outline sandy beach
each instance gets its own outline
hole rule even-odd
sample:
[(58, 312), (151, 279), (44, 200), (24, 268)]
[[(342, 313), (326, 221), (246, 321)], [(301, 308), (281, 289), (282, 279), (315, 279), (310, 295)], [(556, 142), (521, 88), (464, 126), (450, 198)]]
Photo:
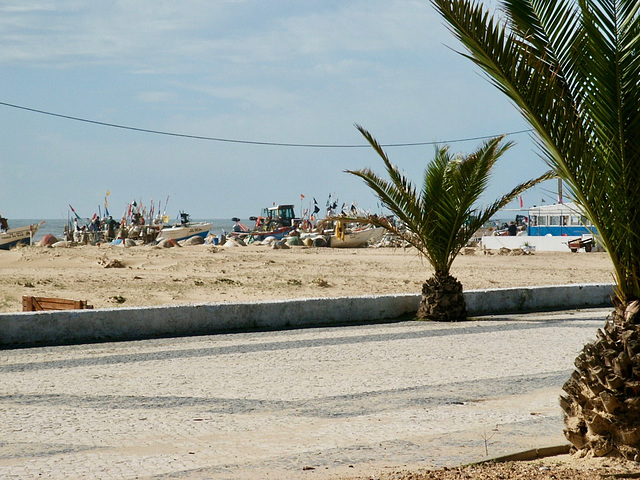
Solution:
[[(64, 298), (87, 301), (96, 308), (246, 301), (320, 297), (334, 297), (407, 293), (420, 293), (422, 282), (432, 274), (432, 268), (412, 249), (388, 248), (341, 249), (297, 247), (282, 251), (259, 245), (231, 248), (203, 245), (168, 248), (145, 246), (126, 248), (108, 245), (62, 248), (26, 247), (0, 252), (0, 267), (3, 273), (0, 283), (0, 312), (22, 311), (22, 295)], [(612, 265), (606, 253), (571, 253), (539, 252), (528, 255), (485, 254), (479, 249), (457, 257), (452, 272), (463, 284), (466, 290), (526, 286), (586, 283), (611, 283), (614, 279)]]

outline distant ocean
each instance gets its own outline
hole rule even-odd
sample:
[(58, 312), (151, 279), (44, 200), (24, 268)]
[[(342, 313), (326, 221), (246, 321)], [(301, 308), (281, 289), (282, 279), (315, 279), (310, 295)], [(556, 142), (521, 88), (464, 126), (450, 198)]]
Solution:
[[(45, 221), (40, 227), (34, 238), (34, 243), (38, 242), (47, 234), (51, 234), (58, 238), (62, 238), (63, 234), (64, 228), (67, 223), (67, 219), (8, 219), (9, 227), (12, 228), (24, 226)], [(231, 219), (191, 219), (192, 222), (212, 222), (213, 226), (211, 232), (219, 236), (224, 232), (231, 232), (234, 223)], [(177, 219), (172, 219), (170, 223), (179, 223)]]

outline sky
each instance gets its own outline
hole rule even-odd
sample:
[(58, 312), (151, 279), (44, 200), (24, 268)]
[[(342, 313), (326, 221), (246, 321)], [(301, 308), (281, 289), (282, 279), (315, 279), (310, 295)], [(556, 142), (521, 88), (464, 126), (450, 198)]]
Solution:
[[(482, 138), (529, 129), (516, 108), (484, 76), (474, 64), (457, 53), (462, 49), (428, 1), (398, 0), (186, 0), (86, 1), (78, 0), (3, 0), (0, 4), (0, 210), (6, 218), (67, 218), (70, 204), (84, 218), (104, 208), (106, 192), (110, 213), (119, 218), (131, 201), (153, 202), (173, 217), (185, 210), (194, 218), (247, 218), (274, 204), (295, 204), (297, 215), (315, 199), (323, 210), (328, 198), (383, 214), (375, 197), (360, 179), (344, 171), (369, 167), (383, 176), (383, 163), (353, 125), (362, 125), (383, 145), (392, 162), (418, 184), (438, 142), (455, 152), (468, 153), (481, 146)], [(548, 170), (528, 133), (517, 133), (506, 137), (517, 144), (500, 159), (481, 204), (489, 203), (518, 184)], [(555, 202), (555, 185), (548, 182), (523, 194), (524, 206)], [(138, 129), (119, 128), (39, 113), (31, 110)], [(428, 143), (415, 146), (391, 146), (405, 143)], [(139, 130), (163, 132), (177, 135), (155, 134)]]

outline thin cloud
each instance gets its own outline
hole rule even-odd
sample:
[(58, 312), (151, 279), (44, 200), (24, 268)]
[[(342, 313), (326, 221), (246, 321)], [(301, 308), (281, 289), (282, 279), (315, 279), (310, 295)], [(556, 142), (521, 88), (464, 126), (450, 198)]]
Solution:
[(165, 103), (173, 101), (176, 97), (174, 93), (170, 92), (147, 91), (145, 92), (141, 92), (138, 96), (138, 100), (145, 103)]
[(422, 37), (435, 17), (425, 3), (405, 2), (332, 2), (329, 9), (322, 3), (310, 2), (297, 5), (295, 11), (269, 11), (269, 4), (250, 2), (242, 9), (238, 9), (237, 2), (190, 2), (187, 9), (182, 2), (137, 1), (114, 4), (107, 2), (82, 2), (58, 0), (54, 2), (42, 2), (29, 8), (20, 8), (21, 2), (5, 5), (0, 23), (0, 36), (3, 46), (0, 56), (0, 63), (35, 61), (52, 64), (62, 61), (69, 66), (84, 62), (128, 65), (141, 63), (151, 69), (171, 69), (172, 64), (200, 63), (199, 68), (205, 70), (220, 61), (241, 64), (284, 62), (315, 55), (329, 56), (334, 52), (362, 52), (416, 47), (411, 31)]

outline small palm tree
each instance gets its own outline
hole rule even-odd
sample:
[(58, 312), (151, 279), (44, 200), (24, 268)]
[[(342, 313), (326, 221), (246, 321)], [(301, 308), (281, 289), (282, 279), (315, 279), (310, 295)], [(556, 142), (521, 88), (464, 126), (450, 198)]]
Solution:
[(466, 56), (482, 68), (496, 86), (510, 98), (533, 128), (546, 161), (568, 185), (576, 202), (590, 218), (612, 260), (616, 278), (614, 310), (595, 342), (585, 346), (575, 362), (576, 370), (565, 384), (561, 403), (565, 416), (565, 436), (584, 454), (623, 456), (640, 461), (640, 107), (640, 5), (637, 0), (504, 0), (499, 7), (502, 18), (494, 18), (483, 5), (470, 0), (430, 0), (469, 52)]
[(433, 276), (423, 284), (421, 303), (417, 314), (418, 318), (441, 321), (460, 321), (466, 319), (466, 308), (460, 282), (450, 274), (452, 263), (460, 251), (486, 222), (502, 208), (524, 191), (539, 182), (551, 178), (551, 172), (520, 185), (484, 209), (475, 207), (477, 202), (486, 189), (492, 168), (498, 159), (513, 145), (509, 142), (502, 144), (503, 137), (497, 137), (488, 141), (469, 156), (452, 155), (447, 147), (436, 147), (435, 159), (428, 165), (420, 192), (390, 161), (382, 148), (369, 132), (357, 125), (359, 130), (383, 160), (390, 180), (382, 179), (369, 169), (346, 171), (363, 179), (383, 203), (401, 221), (402, 227), (397, 226), (383, 217), (348, 218), (353, 221), (364, 221), (384, 228), (408, 242), (429, 262), (435, 271)]

